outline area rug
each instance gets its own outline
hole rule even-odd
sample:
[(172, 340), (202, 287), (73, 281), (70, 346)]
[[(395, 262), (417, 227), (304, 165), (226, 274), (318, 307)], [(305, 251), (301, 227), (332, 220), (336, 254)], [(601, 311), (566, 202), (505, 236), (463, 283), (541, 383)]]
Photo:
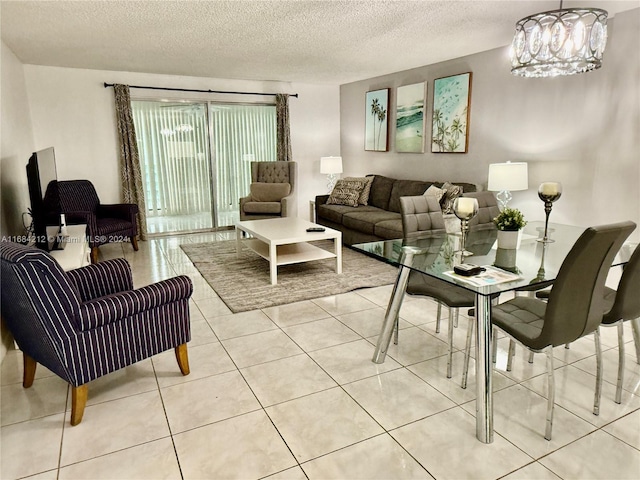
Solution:
[[(394, 283), (397, 275), (397, 268), (351, 249), (343, 246), (342, 266), (344, 272), (339, 275), (335, 273), (335, 259), (329, 259), (278, 267), (277, 285), (270, 285), (269, 262), (243, 245), (239, 256), (236, 255), (236, 240), (228, 240), (181, 246), (194, 265), (231, 311), (235, 313), (263, 308), (343, 293), (362, 288), (386, 285)], [(333, 242), (313, 242), (322, 248), (333, 251)]]

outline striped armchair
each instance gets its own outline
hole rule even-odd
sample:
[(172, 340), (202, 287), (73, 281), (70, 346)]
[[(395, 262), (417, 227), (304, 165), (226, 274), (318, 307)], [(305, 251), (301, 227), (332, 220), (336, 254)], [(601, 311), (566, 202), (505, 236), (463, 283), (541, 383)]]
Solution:
[(93, 184), (87, 180), (58, 181), (57, 183), (60, 206), (60, 212), (65, 214), (67, 222), (71, 224), (86, 223), (92, 262), (97, 264), (98, 246), (108, 243), (130, 240), (135, 251), (138, 251), (137, 238), (137, 220), (138, 206), (134, 204), (101, 204)]
[(190, 339), (189, 300), (193, 289), (191, 281), (186, 275), (176, 277), (134, 290), (130, 266), (125, 259), (111, 260), (65, 272), (49, 254), (41, 250), (14, 243), (0, 243), (2, 317), (23, 353), (24, 363), (23, 387), (28, 388), (33, 382), (37, 363), (40, 363), (72, 385), (71, 425), (76, 425), (81, 422), (88, 393), (87, 382), (174, 347), (179, 368), (184, 376), (190, 372), (186, 344)]

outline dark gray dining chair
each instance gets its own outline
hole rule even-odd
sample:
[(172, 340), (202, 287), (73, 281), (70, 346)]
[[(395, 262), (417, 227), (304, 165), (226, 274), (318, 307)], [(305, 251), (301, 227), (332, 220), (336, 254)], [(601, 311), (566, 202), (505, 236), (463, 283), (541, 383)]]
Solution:
[[(623, 323), (631, 320), (636, 348), (636, 359), (640, 364), (640, 352), (638, 342), (638, 336), (640, 317), (640, 246), (638, 246), (625, 266), (619, 282), (617, 290), (606, 287), (604, 293), (605, 312), (602, 318), (601, 326), (616, 326), (618, 335), (618, 355), (619, 353), (617, 384), (615, 398), (616, 403), (621, 404), (622, 387), (624, 374), (625, 356), (623, 329)], [(599, 405), (599, 398), (595, 403)]]
[[(614, 257), (624, 241), (637, 226), (632, 222), (628, 221), (619, 223), (588, 228), (578, 239), (564, 260), (555, 281), (547, 302), (531, 297), (517, 297), (493, 308), (491, 317), (492, 325), (501, 329), (510, 337), (531, 350), (545, 353), (547, 361), (548, 391), (545, 439), (551, 440), (555, 391), (553, 359), (553, 347), (566, 344), (592, 333), (595, 337), (598, 372), (601, 372), (601, 348), (598, 328), (601, 322), (604, 305), (604, 291), (606, 278)], [(599, 399), (602, 380), (601, 375), (597, 375), (595, 401)], [(598, 410), (594, 406), (594, 414), (599, 414)]]

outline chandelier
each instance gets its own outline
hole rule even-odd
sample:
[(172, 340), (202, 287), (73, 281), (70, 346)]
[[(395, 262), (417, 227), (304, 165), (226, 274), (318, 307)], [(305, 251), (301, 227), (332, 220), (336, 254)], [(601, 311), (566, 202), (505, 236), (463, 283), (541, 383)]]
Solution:
[(540, 13), (523, 18), (516, 23), (515, 33), (511, 48), (512, 74), (527, 77), (549, 77), (582, 73), (600, 68), (607, 39), (607, 11), (595, 8), (569, 8), (563, 9), (561, 0), (559, 9)]

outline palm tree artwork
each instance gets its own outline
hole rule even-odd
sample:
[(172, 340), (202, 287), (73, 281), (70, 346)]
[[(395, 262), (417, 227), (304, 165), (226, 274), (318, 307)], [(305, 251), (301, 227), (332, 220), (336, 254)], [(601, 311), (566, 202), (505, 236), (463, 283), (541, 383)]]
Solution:
[(434, 83), (432, 135), (432, 153), (466, 153), (468, 144), (468, 132), (471, 79), (471, 72), (438, 79)]
[(387, 151), (388, 147), (387, 134), (388, 136), (388, 119), (387, 115), (388, 107), (388, 95), (389, 89), (376, 90), (378, 91), (367, 92), (366, 97), (367, 112), (365, 130), (365, 150), (374, 151)]

